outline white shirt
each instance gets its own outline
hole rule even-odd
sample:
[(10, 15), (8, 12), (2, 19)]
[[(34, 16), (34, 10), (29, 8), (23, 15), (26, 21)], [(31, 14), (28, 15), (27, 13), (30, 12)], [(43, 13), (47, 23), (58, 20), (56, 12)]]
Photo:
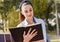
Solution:
[[(44, 40), (46, 42), (46, 30), (45, 23), (42, 19), (38, 19), (34, 17), (34, 19), (36, 22), (37, 23), (41, 23), (42, 24), (42, 28)], [(28, 25), (28, 21), (27, 23), (26, 18), (24, 21), (17, 25), (17, 27), (27, 26)]]

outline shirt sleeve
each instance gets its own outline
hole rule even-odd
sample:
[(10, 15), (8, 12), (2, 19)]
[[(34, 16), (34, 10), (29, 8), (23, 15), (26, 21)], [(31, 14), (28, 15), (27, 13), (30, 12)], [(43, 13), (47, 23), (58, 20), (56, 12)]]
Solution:
[(16, 26), (18, 27), (22, 27), (22, 23), (21, 23)]
[(46, 42), (46, 30), (45, 23), (42, 19), (41, 25), (42, 23), (42, 28), (44, 40)]

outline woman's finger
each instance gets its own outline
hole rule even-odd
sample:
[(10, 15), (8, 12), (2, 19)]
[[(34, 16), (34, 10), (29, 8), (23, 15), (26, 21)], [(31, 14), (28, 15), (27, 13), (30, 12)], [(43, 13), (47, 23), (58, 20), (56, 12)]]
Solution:
[(26, 33), (24, 30), (23, 37), (24, 37)]
[(37, 30), (35, 29), (30, 33), (32, 34)]
[(30, 28), (28, 31), (27, 35), (30, 34), (30, 33), (32, 29)]
[(37, 30), (36, 32), (32, 34), (32, 38), (36, 36), (37, 34)]

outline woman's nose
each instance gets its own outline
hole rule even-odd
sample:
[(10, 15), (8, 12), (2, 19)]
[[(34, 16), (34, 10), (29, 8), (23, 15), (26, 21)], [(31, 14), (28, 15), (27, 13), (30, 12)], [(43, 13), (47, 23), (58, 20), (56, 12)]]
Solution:
[(31, 15), (31, 12), (29, 10), (28, 15)]

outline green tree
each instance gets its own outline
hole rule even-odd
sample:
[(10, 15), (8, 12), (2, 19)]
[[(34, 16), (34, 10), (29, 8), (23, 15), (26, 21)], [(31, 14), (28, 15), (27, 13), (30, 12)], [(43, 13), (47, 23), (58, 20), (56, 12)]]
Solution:
[(45, 13), (47, 6), (47, 4), (48, 0), (41, 0), (43, 1), (39, 0), (32, 0), (34, 1), (30, 0), (32, 2), (34, 10), (34, 14), (36, 17), (44, 19), (46, 14)]
[(9, 25), (8, 23), (9, 27), (16, 27), (19, 22), (19, 12), (16, 12), (15, 7), (13, 7), (11, 11), (9, 11), (8, 17)]

